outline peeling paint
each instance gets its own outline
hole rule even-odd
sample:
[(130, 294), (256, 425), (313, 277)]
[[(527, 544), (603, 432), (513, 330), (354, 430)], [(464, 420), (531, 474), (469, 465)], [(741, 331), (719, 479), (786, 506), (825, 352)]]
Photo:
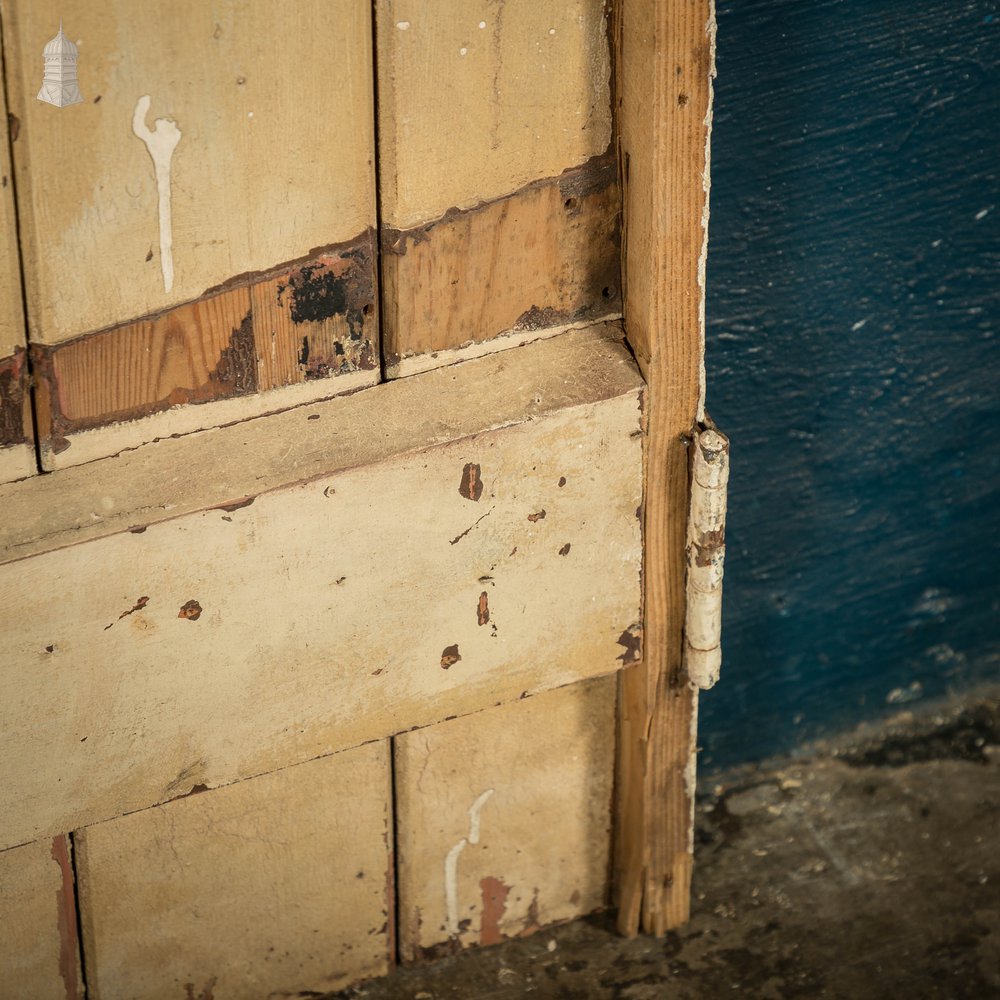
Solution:
[(479, 501), (483, 492), (480, 464), (468, 463), (464, 466), (459, 488), (459, 494), (468, 500)]
[(528, 521), (534, 523), (538, 522), (546, 517), (546, 511), (543, 509), (535, 513), (531, 514), (527, 516)]
[[(117, 620), (119, 621), (128, 616), (145, 608), (149, 601), (149, 596), (140, 596), (133, 606), (120, 614)], [(116, 623), (113, 622), (105, 627), (105, 631), (111, 628)]]
[(60, 944), (59, 957), (59, 968), (67, 1000), (77, 1000), (79, 983), (78, 962), (79, 944), (77, 930), (74, 874), (70, 854), (69, 835), (58, 835), (52, 839), (51, 857), (59, 866), (61, 874), (61, 883), (56, 892), (57, 918), (57, 930)]
[(484, 590), (480, 595), (477, 610), (477, 617), (478, 625), (481, 626), (488, 624), (490, 620), (490, 614), (488, 604), (488, 593)]
[(440, 666), (446, 670), (462, 659), (457, 644), (453, 644), (444, 648), (441, 655)]
[(488, 875), (480, 881), (482, 900), (480, 944), (485, 946), (501, 943), (503, 936), (500, 929), (500, 925), (506, 910), (506, 901), (510, 891), (509, 887), (499, 879)]
[(192, 621), (197, 621), (200, 617), (202, 613), (202, 608), (198, 601), (193, 599), (186, 602), (180, 609), (177, 616), (179, 618), (186, 619)]

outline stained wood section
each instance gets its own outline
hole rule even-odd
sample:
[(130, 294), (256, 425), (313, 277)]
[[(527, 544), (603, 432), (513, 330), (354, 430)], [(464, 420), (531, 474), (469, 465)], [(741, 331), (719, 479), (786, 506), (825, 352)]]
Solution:
[(621, 677), (618, 794), (616, 835), (620, 930), (631, 935), (641, 928), (658, 935), (687, 919), (691, 887), (696, 697), (682, 671), (688, 464), (683, 436), (691, 432), (703, 406), (704, 264), (707, 235), (708, 150), (714, 42), (714, 16), (710, 0), (621, 0), (615, 25), (619, 142), (624, 208), (624, 310), (626, 331), (649, 387), (644, 528), (644, 620), (642, 662)]
[(612, 134), (609, 44), (604, 0), (578, 0), (554, 6), (526, 0), (465, 0), (440, 8), (413, 0), (380, 0), (377, 4), (380, 171), (385, 290), (384, 298), (387, 375), (409, 374), (486, 349), (517, 345), (547, 329), (618, 314), (617, 193), (614, 172), (600, 157), (609, 152)]
[(260, 389), (271, 389), (320, 380), (357, 371), (376, 372), (369, 380), (377, 381), (378, 341), (375, 307), (373, 236), (368, 235), (336, 253), (325, 254), (270, 278), (252, 284), (254, 337)]
[(607, 905), (610, 890), (611, 808), (614, 762), (615, 679), (601, 677), (397, 737), (394, 742), (398, 820), (398, 878), (401, 958), (405, 961), (433, 957), (467, 945), (487, 945), (533, 932), (549, 924), (578, 917)]
[(43, 466), (51, 470), (100, 458), (155, 440), (273, 411), (374, 384), (379, 378), (373, 232), (328, 252), (268, 274), (244, 276), (223, 291), (153, 317), (54, 346), (32, 346)]
[(0, 968), (4, 995), (44, 1000), (75, 1000), (83, 996), (75, 908), (75, 889), (68, 836), (60, 836), (0, 852)]
[(601, 156), (554, 179), (533, 183), (515, 194), (466, 211), (450, 211), (440, 220), (403, 232), (388, 230), (383, 232), (386, 372), (389, 377), (403, 376), (486, 351), (515, 346), (576, 324), (585, 324), (620, 312), (619, 275), (619, 198), (615, 161)]
[[(641, 499), (640, 379), (622, 342), (600, 327), (529, 345), (515, 367), (498, 355), (376, 387), (369, 392), (178, 440), (1, 490), (5, 566), (0, 566), (0, 627), (7, 639), (0, 683), (16, 696), (3, 701), (0, 750), (6, 763), (0, 843), (12, 845), (174, 798), (199, 785), (220, 785), (452, 716), (615, 670), (623, 664), (620, 636), (639, 621), (640, 537), (636, 511)], [(482, 593), (488, 593), (489, 626), (480, 626)]]
[[(25, 333), (15, 209), (13, 196), (14, 186), (9, 153), (8, 130), (5, 126), (0, 132), (0, 483), (18, 479), (36, 472), (25, 351)], [(0, 124), (7, 125), (7, 112), (4, 90), (0, 85)]]
[[(9, 0), (4, 4), (4, 36), (11, 109), (21, 125), (14, 150), (20, 199), (32, 342), (54, 344), (199, 298), (206, 290), (245, 272), (258, 272), (307, 255), (314, 249), (353, 238), (374, 224), (371, 6), (364, 0), (297, 0), (276, 23), (273, 5), (224, 0), (209, 6), (196, 0), (139, 5), (123, 0), (98, 5), (80, 0)], [(136, 105), (145, 94), (151, 99), (145, 127), (168, 129), (156, 120), (173, 121), (181, 134), (169, 166), (174, 275), (173, 288), (164, 290), (156, 177), (150, 152), (132, 130)], [(77, 70), (84, 103), (59, 109), (36, 99), (43, 71), (42, 48), (57, 32), (61, 20), (79, 55)]]
[(83, 927), (90, 996), (98, 998), (250, 997), (315, 995), (388, 972), (391, 943), (391, 813), (388, 744), (383, 741), (91, 827), (77, 835)]

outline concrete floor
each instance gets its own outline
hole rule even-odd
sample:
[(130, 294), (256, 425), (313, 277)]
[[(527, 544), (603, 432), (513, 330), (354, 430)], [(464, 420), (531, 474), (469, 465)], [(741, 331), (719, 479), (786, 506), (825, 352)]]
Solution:
[(336, 994), (344, 1000), (513, 1000), (517, 998), (714, 1000), (721, 997), (786, 998), (929, 998), (983, 1000), (1000, 994), (1000, 701), (991, 700), (916, 721), (903, 716), (892, 728), (865, 734), (819, 755), (735, 774), (699, 801), (693, 915), (690, 924), (663, 939), (624, 940), (614, 935), (604, 915), (541, 932), (534, 936), (394, 973), (390, 978)]

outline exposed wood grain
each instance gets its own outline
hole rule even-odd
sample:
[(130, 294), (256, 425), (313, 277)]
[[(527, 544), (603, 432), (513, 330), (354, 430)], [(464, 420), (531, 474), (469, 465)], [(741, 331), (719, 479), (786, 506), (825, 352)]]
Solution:
[(249, 291), (244, 286), (169, 311), (157, 317), (65, 343), (54, 351), (41, 345), (32, 349), (39, 378), (48, 382), (51, 394), (51, 425), (41, 430), (45, 447), (58, 452), (70, 444), (57, 441), (68, 433), (111, 422), (132, 419), (180, 404), (195, 403), (251, 393), (258, 388)]
[(259, 385), (262, 390), (324, 380), (331, 376), (360, 371), (376, 372), (378, 365), (378, 337), (375, 311), (373, 234), (369, 234), (338, 252), (326, 254), (252, 285), (253, 323)]
[[(641, 498), (640, 380), (620, 344), (584, 332), (527, 347), (515, 366), (498, 355), (369, 390), (364, 413), (384, 402), (376, 427), (353, 420), (352, 396), (288, 415), (149, 447), (157, 458), (143, 463), (140, 453), (52, 475), (51, 490), (14, 490), (7, 563), (0, 568), (0, 628), (5, 636), (0, 729), (5, 766), (0, 843), (11, 845), (173, 798), (200, 784), (215, 786), (584, 678), (613, 672), (622, 664), (620, 636), (638, 623), (640, 542), (636, 510)], [(480, 626), (482, 592), (488, 592), (490, 626)], [(444, 401), (456, 417), (452, 425), (436, 416)], [(31, 500), (41, 501), (46, 514), (31, 516)]]
[(486, 0), (459, 0), (442, 7), (415, 0), (377, 0), (381, 207), (385, 224), (402, 231), (438, 219), (450, 208), (468, 208), (514, 192), (540, 178), (552, 177), (607, 150), (611, 139), (610, 62), (603, 0), (571, 0), (554, 7), (529, 0), (508, 0), (500, 5)]
[[(196, 0), (140, 5), (124, 0), (97, 5), (83, 0), (5, 0), (3, 7), (7, 69), (12, 111), (20, 121), (20, 136), (14, 145), (27, 280), (31, 342), (54, 344), (195, 299), (238, 274), (264, 270), (307, 255), (312, 249), (350, 239), (374, 224), (371, 11), (367, 0), (297, 0), (284, 9), (278, 25), (272, 5), (225, 0), (208, 6)], [(174, 278), (172, 290), (165, 291), (160, 259), (157, 185), (149, 152), (132, 131), (133, 111), (143, 94), (152, 100), (145, 125), (152, 130), (156, 119), (174, 120), (181, 136), (170, 161)], [(60, 20), (79, 50), (78, 75), (84, 103), (59, 109), (36, 99), (42, 72), (42, 47), (58, 30)]]
[(601, 156), (558, 177), (534, 183), (509, 196), (463, 211), (454, 211), (429, 224), (402, 232), (386, 229), (383, 233), (383, 293), (386, 310), (383, 335), (387, 376), (407, 375), (452, 361), (482, 349), (482, 342), (501, 337), (486, 349), (515, 346), (543, 335), (550, 335), (569, 324), (591, 322), (620, 313), (619, 275), (619, 197), (614, 160)]
[(83, 995), (75, 913), (74, 885), (68, 836), (58, 836), (0, 852), (0, 988), (6, 996), (48, 1000), (75, 1000)]
[(388, 742), (382, 741), (93, 826), (77, 834), (82, 923), (87, 961), (88, 994), (98, 1000), (125, 997), (147, 1000), (216, 996), (262, 997), (315, 995), (388, 972), (392, 906), (389, 894), (392, 831)]
[(606, 906), (609, 898), (611, 809), (614, 762), (614, 678), (587, 681), (400, 736), (394, 739), (396, 774), (401, 959), (410, 962), (470, 945), (487, 945), (533, 932), (550, 923), (574, 918)]
[(32, 346), (43, 467), (53, 470), (87, 462), (167, 436), (188, 433), (373, 385), (378, 379), (373, 232), (368, 231), (356, 239), (274, 272), (241, 276), (226, 289), (137, 322), (86, 335), (54, 346)]
[(640, 386), (634, 363), (623, 343), (620, 325), (602, 324), (521, 348), (515, 367), (509, 355), (486, 357), (452, 368), (377, 386), (364, 393), (345, 396), (239, 425), (212, 429), (186, 438), (162, 440), (102, 462), (71, 468), (21, 484), (0, 486), (0, 563), (252, 498), (284, 487), (488, 431), (549, 415), (585, 402), (611, 399)]
[(34, 474), (35, 465), (28, 379), (25, 362), (25, 330), (14, 196), (14, 181), (11, 169), (7, 112), (4, 87), (0, 79), (0, 483), (8, 482)]
[(616, 839), (620, 930), (633, 935), (640, 927), (658, 935), (688, 918), (690, 890), (695, 701), (681, 667), (688, 467), (683, 438), (698, 420), (703, 403), (704, 255), (707, 236), (708, 145), (713, 65), (714, 20), (711, 0), (621, 0), (615, 25), (619, 143), (624, 209), (624, 309), (626, 333), (649, 385), (645, 493), (643, 654), (639, 666), (623, 674), (620, 704), (620, 750)]
[(610, 60), (604, 0), (576, 0), (553, 7), (528, 0), (465, 0), (440, 8), (415, 0), (381, 0), (377, 3), (380, 171), (387, 375), (406, 375), (481, 352), (514, 346), (570, 324), (618, 314), (617, 237), (618, 196), (613, 162), (607, 157), (611, 139)]

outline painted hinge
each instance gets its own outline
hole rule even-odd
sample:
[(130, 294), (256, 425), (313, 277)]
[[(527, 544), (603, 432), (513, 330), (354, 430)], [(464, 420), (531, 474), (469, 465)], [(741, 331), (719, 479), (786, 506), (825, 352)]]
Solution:
[(689, 509), (687, 531), (686, 606), (683, 655), (685, 672), (692, 686), (703, 689), (711, 688), (719, 678), (722, 657), (721, 644), (722, 594), (725, 551), (725, 528), (729, 471), (729, 439), (709, 423), (696, 427), (692, 443)]

